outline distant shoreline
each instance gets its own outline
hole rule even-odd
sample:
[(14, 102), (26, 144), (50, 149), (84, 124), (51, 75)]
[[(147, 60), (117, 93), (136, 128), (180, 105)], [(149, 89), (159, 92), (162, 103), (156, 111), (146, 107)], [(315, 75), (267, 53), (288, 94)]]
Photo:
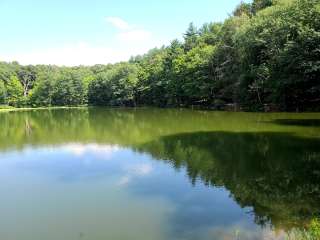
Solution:
[(148, 108), (169, 109), (186, 109), (193, 110), (219, 112), (228, 112), (249, 113), (287, 113), (306, 114), (310, 113), (311, 114), (315, 114), (320, 113), (319, 111), (300, 111), (302, 112), (288, 111), (247, 111), (236, 109), (238, 110), (231, 109), (225, 108), (227, 109), (216, 109), (208, 107), (189, 106), (179, 107), (166, 107), (146, 106), (142, 106), (144, 105), (134, 107), (122, 106), (104, 106), (84, 105), (80, 105), (78, 106), (59, 106), (37, 107), (20, 107), (22, 108), (7, 106), (0, 106), (0, 113), (11, 112), (19, 111), (40, 110), (48, 110), (69, 109), (74, 109), (95, 108), (93, 107), (99, 108), (103, 108), (124, 109), (135, 109)]

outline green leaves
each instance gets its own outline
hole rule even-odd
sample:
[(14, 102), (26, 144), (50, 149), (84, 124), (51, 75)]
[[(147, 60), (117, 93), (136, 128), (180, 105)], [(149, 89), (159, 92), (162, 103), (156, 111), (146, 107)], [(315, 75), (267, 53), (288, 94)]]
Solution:
[[(313, 102), (317, 98), (315, 94), (306, 94), (311, 88), (318, 84), (315, 79), (319, 73), (318, 60), (320, 57), (318, 49), (320, 44), (319, 37), (319, 14), (316, 13), (315, 5), (317, 1), (298, 0), (286, 1), (282, 0), (277, 2), (274, 6), (268, 8), (260, 12), (254, 17), (240, 31), (237, 36), (241, 51), (241, 60), (243, 68), (243, 72), (247, 83), (241, 85), (244, 87), (251, 86), (259, 81), (261, 74), (261, 68), (268, 67), (268, 78), (266, 78), (264, 91), (266, 94), (262, 101), (263, 104), (276, 103), (284, 110), (306, 109), (313, 106)], [(246, 102), (256, 99), (248, 94)]]
[(6, 86), (7, 92), (7, 103), (12, 106), (19, 106), (19, 102), (22, 98), (23, 94), (23, 88), (20, 82), (16, 76), (11, 76), (10, 80), (9, 81)]
[(1, 81), (0, 82), (0, 104), (4, 104), (6, 103), (7, 93), (4, 83)]
[(104, 72), (99, 73), (95, 79), (89, 84), (88, 94), (89, 100), (89, 104), (98, 105), (126, 106), (127, 105), (132, 106), (136, 104), (136, 89), (138, 81), (138, 69), (135, 64), (121, 63), (116, 65), (111, 69)]

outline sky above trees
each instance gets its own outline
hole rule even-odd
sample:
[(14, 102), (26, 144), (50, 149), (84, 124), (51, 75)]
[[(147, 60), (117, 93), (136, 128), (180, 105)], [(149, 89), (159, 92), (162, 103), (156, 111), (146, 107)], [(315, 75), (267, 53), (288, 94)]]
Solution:
[(149, 49), (167, 44), (175, 38), (182, 39), (182, 33), (190, 21), (199, 26), (205, 22), (222, 21), (231, 14), (236, 5), (239, 4), (239, 0), (218, 1), (206, 0), (174, 0), (153, 1), (145, 0), (134, 1), (126, 0), (109, 1), (101, 0), (84, 1), (80, 0), (61, 0), (51, 1), (35, 0), (31, 1), (23, 0), (0, 0), (0, 26), (2, 34), (0, 40), (0, 61), (17, 61), (22, 64), (51, 64), (72, 66), (77, 65), (88, 65), (112, 63), (129, 60), (130, 56), (146, 53)]

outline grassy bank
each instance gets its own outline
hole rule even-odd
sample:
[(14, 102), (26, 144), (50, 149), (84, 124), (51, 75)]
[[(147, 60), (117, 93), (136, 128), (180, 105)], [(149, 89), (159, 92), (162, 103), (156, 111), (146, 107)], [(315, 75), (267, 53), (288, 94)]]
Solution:
[(38, 108), (30, 107), (18, 108), (10, 106), (4, 105), (0, 105), (0, 112), (20, 111), (31, 110), (36, 110), (53, 109), (67, 109), (78, 108), (89, 107), (85, 105), (81, 106), (63, 106), (45, 107), (36, 107)]
[(0, 112), (11, 111), (16, 109), (16, 108), (6, 105), (0, 105)]

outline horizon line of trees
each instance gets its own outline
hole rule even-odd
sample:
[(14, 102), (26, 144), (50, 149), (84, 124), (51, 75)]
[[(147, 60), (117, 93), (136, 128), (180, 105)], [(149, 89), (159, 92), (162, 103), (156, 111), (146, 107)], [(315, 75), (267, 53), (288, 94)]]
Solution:
[(68, 67), (61, 67), (50, 65), (22, 66), (15, 62), (10, 63), (0, 62), (0, 103), (18, 107), (29, 106), (69, 106), (85, 104), (103, 106), (131, 106), (148, 105), (164, 107), (197, 106), (220, 109), (227, 105), (235, 105), (244, 110), (264, 110), (267, 105), (277, 110), (292, 111), (320, 110), (320, 0), (255, 0), (251, 3), (241, 2), (230, 16), (223, 22), (203, 24), (199, 29), (192, 22), (185, 33), (183, 41), (173, 40), (170, 45), (150, 50), (147, 54), (133, 57), (127, 62), (104, 65)]

